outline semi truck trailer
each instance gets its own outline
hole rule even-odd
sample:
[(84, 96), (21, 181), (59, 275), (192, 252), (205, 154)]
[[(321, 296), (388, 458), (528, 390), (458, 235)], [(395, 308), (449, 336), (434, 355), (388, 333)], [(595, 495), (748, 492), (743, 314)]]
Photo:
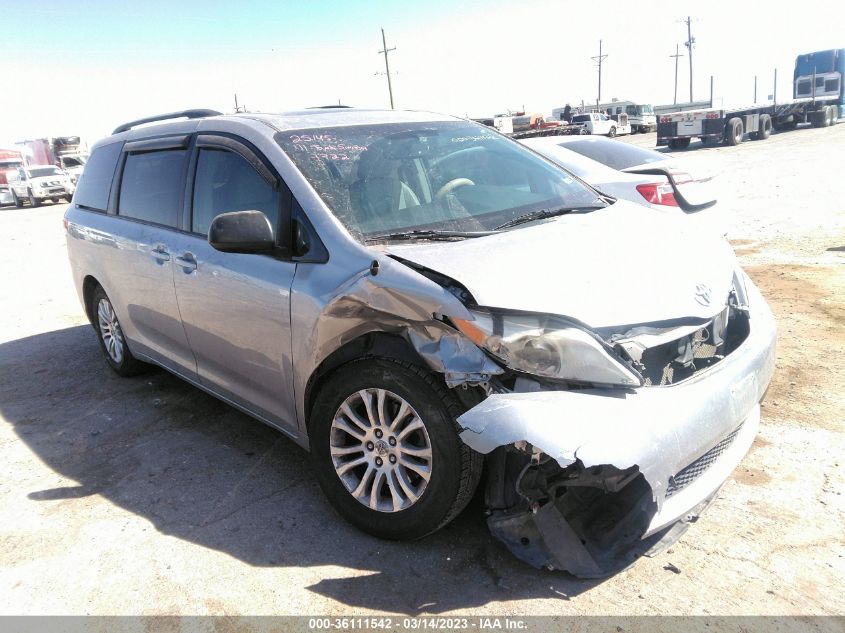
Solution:
[(747, 133), (754, 140), (766, 140), (774, 130), (792, 130), (800, 123), (809, 123), (816, 127), (825, 127), (836, 124), (839, 118), (845, 116), (845, 92), (842, 87), (845, 74), (845, 49), (832, 49), (797, 56), (793, 76), (793, 98), (787, 101), (730, 108), (707, 108), (666, 113), (659, 116), (657, 128), (657, 146), (668, 146), (672, 149), (686, 149), (693, 138), (699, 138), (705, 145), (723, 143), (727, 145), (737, 145), (743, 142)]

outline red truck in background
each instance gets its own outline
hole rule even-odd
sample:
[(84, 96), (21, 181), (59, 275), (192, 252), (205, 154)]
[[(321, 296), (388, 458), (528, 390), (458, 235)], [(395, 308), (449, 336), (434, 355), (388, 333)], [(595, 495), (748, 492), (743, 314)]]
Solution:
[(16, 144), (26, 156), (26, 164), (31, 165), (53, 165), (67, 172), (74, 183), (82, 173), (87, 157), (87, 145), (77, 136), (67, 136), (63, 137), (52, 137), (21, 141)]
[(7, 173), (9, 170), (13, 173), (17, 172), (17, 169), (25, 164), (23, 152), (17, 149), (0, 149), (0, 205), (13, 204), (13, 199), (9, 185)]

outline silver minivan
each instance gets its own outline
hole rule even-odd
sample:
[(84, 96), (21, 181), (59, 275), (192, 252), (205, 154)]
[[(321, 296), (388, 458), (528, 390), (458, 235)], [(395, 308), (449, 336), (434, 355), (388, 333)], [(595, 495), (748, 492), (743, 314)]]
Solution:
[(758, 429), (760, 406), (774, 369), (775, 324), (765, 301), (739, 266), (726, 240), (650, 209), (604, 196), (559, 167), (493, 130), (465, 120), (427, 113), (328, 108), (274, 115), (186, 111), (127, 123), (95, 145), (64, 221), (74, 281), (109, 366), (126, 377), (156, 364), (277, 429), (310, 451), (318, 484), (341, 516), (371, 534), (390, 539), (418, 539), (447, 524), (466, 506), (484, 476), (487, 521), (492, 533), (525, 562), (588, 577), (606, 576), (673, 542), (710, 502), (749, 448)]

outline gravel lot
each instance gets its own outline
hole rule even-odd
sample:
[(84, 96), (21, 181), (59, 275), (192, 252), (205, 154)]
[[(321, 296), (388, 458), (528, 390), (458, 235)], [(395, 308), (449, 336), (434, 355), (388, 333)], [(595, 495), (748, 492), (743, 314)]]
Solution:
[[(702, 148), (680, 152), (694, 170), (716, 172), (722, 204), (731, 211), (729, 235), (746, 268), (773, 306), (780, 328), (778, 370), (764, 406), (760, 436), (713, 506), (671, 550), (604, 581), (581, 581), (559, 572), (536, 571), (519, 562), (487, 533), (479, 496), (452, 525), (422, 542), (385, 543), (361, 534), (336, 517), (310, 475), (306, 454), (279, 434), (161, 371), (133, 379), (119, 379), (106, 367), (71, 284), (61, 220), (65, 205), (0, 210), (3, 310), (0, 319), (0, 614), (340, 614), (382, 612), (409, 614), (845, 614), (842, 580), (845, 576), (843, 471), (845, 412), (845, 212), (842, 171), (845, 160), (845, 123), (831, 129), (805, 129), (734, 147)], [(653, 147), (654, 134), (621, 140)]]

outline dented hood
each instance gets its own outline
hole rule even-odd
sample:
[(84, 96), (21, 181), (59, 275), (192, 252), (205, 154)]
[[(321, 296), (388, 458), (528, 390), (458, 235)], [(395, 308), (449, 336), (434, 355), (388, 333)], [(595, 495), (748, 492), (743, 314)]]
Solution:
[(389, 245), (388, 253), (453, 278), (465, 286), (481, 306), (570, 316), (594, 328), (666, 321), (688, 318), (710, 318), (723, 308), (731, 288), (736, 262), (731, 246), (720, 236), (695, 229), (685, 217), (671, 217), (622, 200), (605, 209), (581, 214), (571, 214), (486, 237), (452, 242), (424, 242)]

